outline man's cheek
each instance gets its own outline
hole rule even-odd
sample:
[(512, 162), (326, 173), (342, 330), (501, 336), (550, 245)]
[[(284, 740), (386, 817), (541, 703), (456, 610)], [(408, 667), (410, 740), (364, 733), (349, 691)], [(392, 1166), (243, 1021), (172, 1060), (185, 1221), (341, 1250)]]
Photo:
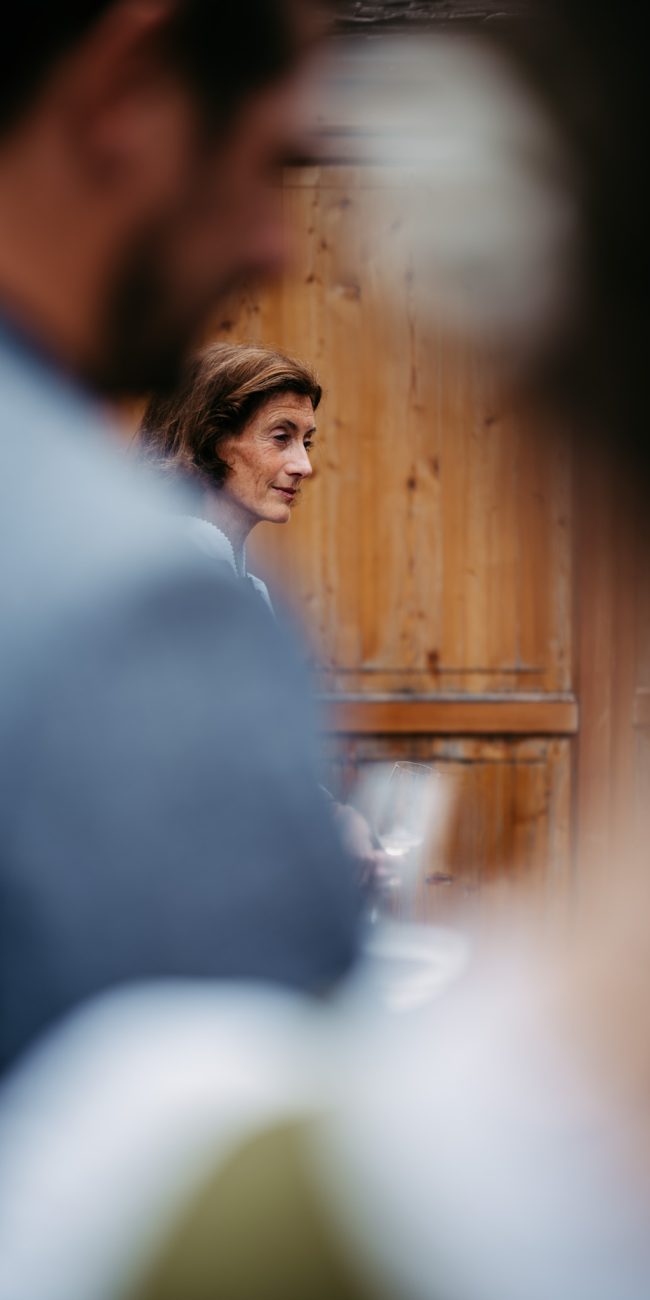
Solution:
[(271, 270), (284, 266), (286, 255), (286, 224), (282, 211), (279, 191), (264, 188), (259, 189), (243, 210), (233, 215), (233, 238), (237, 238), (240, 257), (266, 265)]

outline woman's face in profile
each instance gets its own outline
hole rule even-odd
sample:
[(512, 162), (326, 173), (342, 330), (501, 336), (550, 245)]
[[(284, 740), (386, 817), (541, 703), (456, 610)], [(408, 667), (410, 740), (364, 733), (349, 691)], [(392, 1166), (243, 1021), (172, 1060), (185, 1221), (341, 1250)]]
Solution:
[(224, 441), (219, 448), (220, 455), (230, 468), (220, 492), (256, 522), (264, 521), (283, 523), (288, 521), (303, 480), (313, 474), (309, 453), (315, 431), (313, 406), (310, 398), (289, 391), (269, 398), (256, 412), (241, 433)]

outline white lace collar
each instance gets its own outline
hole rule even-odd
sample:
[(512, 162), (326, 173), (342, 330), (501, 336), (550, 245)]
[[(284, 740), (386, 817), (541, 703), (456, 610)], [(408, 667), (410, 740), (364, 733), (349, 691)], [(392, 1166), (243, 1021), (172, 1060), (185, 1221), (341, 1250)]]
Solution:
[(214, 524), (202, 518), (191, 516), (186, 519), (190, 538), (205, 552), (227, 563), (236, 577), (243, 580), (248, 579), (270, 610), (274, 614), (273, 605), (265, 583), (254, 575), (248, 572), (245, 549), (243, 556), (243, 573), (238, 572), (232, 545), (225, 533)]
[(240, 574), (237, 566), (233, 547), (228, 537), (217, 525), (202, 518), (192, 516), (187, 519), (191, 535), (200, 547), (209, 554), (214, 555), (228, 563), (237, 577), (248, 577), (245, 548), (243, 555), (243, 570)]

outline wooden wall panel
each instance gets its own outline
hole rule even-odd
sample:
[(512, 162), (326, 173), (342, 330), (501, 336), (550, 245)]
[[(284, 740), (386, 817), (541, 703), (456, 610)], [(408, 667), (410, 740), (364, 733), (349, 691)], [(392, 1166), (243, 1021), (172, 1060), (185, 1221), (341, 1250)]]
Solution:
[[(405, 194), (366, 177), (361, 168), (308, 168), (286, 184), (285, 203), (297, 240), (294, 274), (258, 300), (247, 296), (215, 329), (223, 335), (276, 344), (307, 358), (318, 368), (327, 393), (320, 412), (316, 480), (308, 484), (290, 527), (261, 526), (250, 546), (259, 570), (288, 587), (306, 623), (323, 675), (323, 689), (343, 691), (564, 691), (571, 685), (571, 501), (569, 457), (563, 445), (537, 442), (516, 424), (499, 389), (469, 349), (442, 340), (418, 314), (408, 250), (400, 234)], [(401, 291), (388, 302), (377, 268), (391, 260)]]
[(526, 695), (513, 692), (509, 694), (472, 695), (446, 694), (419, 696), (410, 695), (341, 697), (321, 696), (325, 706), (325, 729), (333, 733), (362, 735), (373, 734), (409, 735), (428, 734), (463, 735), (574, 735), (578, 729), (578, 706), (573, 696), (544, 694)]

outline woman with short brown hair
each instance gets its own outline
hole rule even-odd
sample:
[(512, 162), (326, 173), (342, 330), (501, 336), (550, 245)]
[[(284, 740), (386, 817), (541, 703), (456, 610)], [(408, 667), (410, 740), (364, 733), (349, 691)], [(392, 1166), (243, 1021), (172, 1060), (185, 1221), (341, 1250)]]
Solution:
[[(151, 399), (137, 435), (145, 455), (164, 469), (194, 479), (199, 485), (201, 517), (190, 520), (191, 531), (199, 544), (230, 566), (239, 578), (248, 579), (272, 609), (265, 583), (247, 572), (245, 546), (249, 533), (260, 521), (287, 523), (303, 480), (312, 474), (309, 453), (315, 431), (314, 416), (323, 392), (310, 367), (281, 353), (260, 347), (217, 343), (206, 348), (189, 362), (180, 385), (171, 396)], [(367, 824), (353, 808), (333, 802), (332, 808), (351, 853), (362, 861), (365, 871), (375, 868), (379, 856), (372, 845)]]
[(151, 399), (137, 436), (146, 455), (166, 468), (197, 480), (201, 494), (200, 518), (192, 520), (192, 531), (201, 545), (230, 564), (239, 578), (248, 578), (268, 602), (265, 584), (247, 573), (245, 545), (250, 532), (260, 521), (287, 523), (303, 481), (313, 473), (309, 455), (315, 430), (314, 416), (323, 392), (310, 367), (283, 354), (261, 347), (216, 343), (207, 347), (188, 363), (181, 382), (173, 395)]

